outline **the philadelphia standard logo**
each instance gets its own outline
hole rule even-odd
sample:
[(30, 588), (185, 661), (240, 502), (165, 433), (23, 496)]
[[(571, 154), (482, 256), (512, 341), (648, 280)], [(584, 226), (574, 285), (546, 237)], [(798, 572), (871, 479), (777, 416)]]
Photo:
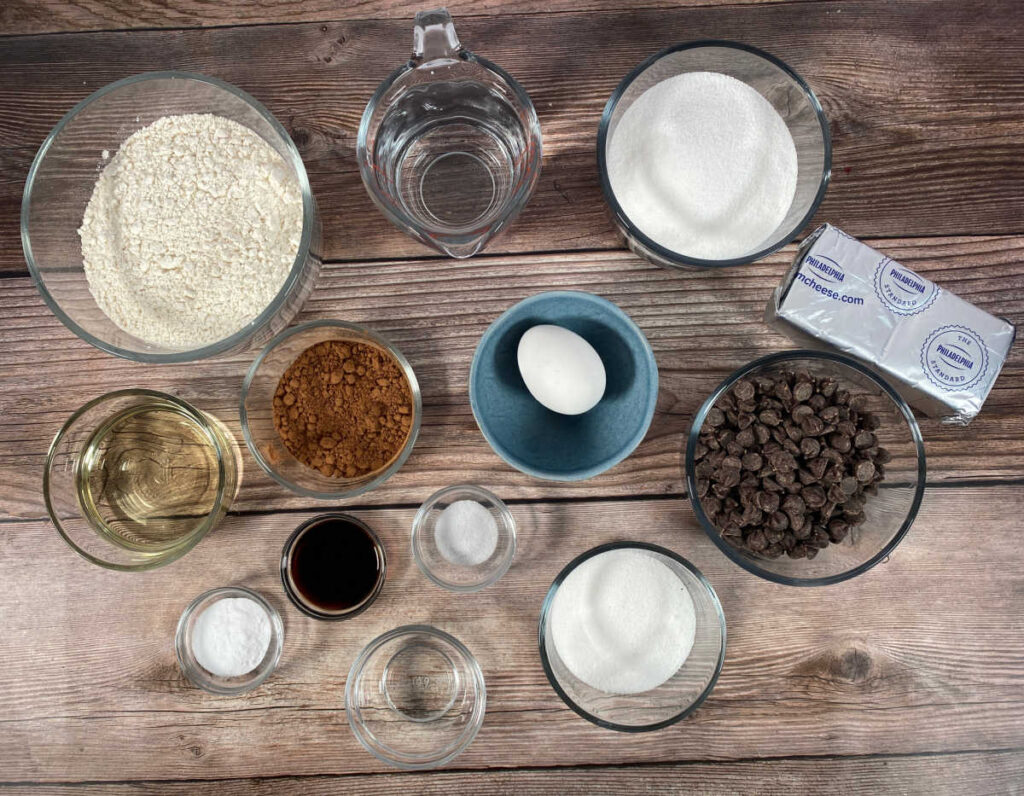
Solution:
[(842, 284), (845, 280), (845, 273), (836, 261), (828, 257), (815, 254), (808, 254), (804, 261), (814, 270), (816, 276), (824, 281), (834, 284)]
[(921, 362), (928, 379), (945, 390), (953, 392), (969, 390), (981, 381), (988, 369), (988, 351), (980, 335), (967, 327), (959, 325), (947, 325), (937, 329), (928, 336), (921, 350)]
[(908, 269), (901, 266), (887, 257), (883, 257), (876, 269), (874, 277), (874, 290), (881, 303), (896, 314), (905, 316), (919, 313), (930, 307), (941, 291), (939, 287)]

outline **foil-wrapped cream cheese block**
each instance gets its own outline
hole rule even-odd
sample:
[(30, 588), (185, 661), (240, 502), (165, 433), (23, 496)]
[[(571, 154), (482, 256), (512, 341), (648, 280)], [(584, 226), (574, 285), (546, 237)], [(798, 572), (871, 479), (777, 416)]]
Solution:
[(1013, 325), (980, 309), (829, 224), (819, 227), (801, 245), (793, 265), (767, 305), (766, 320), (798, 342), (820, 348), (835, 348), (867, 363), (890, 379), (894, 386), (911, 405), (950, 424), (965, 425), (979, 413), (1002, 367), (1016, 334)]

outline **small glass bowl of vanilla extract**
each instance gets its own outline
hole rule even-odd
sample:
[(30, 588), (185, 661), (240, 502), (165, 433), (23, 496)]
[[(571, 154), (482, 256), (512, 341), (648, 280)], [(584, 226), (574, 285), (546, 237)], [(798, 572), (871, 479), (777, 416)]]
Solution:
[(284, 545), (281, 561), (281, 578), (285, 592), (295, 607), (308, 616), (322, 620), (340, 620), (350, 618), (363, 612), (375, 601), (383, 586), (387, 568), (385, 550), (376, 533), (358, 518), (344, 513), (329, 513), (314, 517), (298, 527)]

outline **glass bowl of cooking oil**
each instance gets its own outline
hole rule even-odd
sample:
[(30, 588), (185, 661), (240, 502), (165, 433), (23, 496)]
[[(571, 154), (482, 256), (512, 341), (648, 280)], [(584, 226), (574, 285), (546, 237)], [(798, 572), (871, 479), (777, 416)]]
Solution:
[(239, 449), (230, 432), (216, 419), (171, 395), (142, 388), (111, 392), (85, 404), (70, 417), (53, 440), (45, 464), (43, 490), (48, 514), (60, 534), (72, 549), (91, 562), (110, 569), (129, 571), (152, 569), (178, 559), (198, 543), (226, 514), (238, 490), (241, 465)]

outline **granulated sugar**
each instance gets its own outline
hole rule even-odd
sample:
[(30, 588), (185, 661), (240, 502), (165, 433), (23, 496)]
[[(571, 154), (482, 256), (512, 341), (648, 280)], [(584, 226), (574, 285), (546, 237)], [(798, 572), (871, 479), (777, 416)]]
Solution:
[(685, 662), (693, 646), (696, 628), (696, 615), (693, 600), (683, 583), (666, 565), (650, 554), (640, 550), (621, 549), (602, 553), (584, 562), (570, 573), (557, 592), (550, 611), (552, 641), (559, 656), (575, 676), (595, 689), (609, 693), (630, 694), (654, 689), (672, 677)]
[(103, 168), (86, 209), (80, 231), (85, 274), (97, 305), (117, 326), (149, 343), (172, 348), (193, 348), (220, 340), (240, 330), (269, 305), (284, 283), (298, 251), (303, 222), (302, 194), (293, 172), (278, 153), (256, 133), (231, 120), (207, 113), (163, 117), (130, 135)]
[(630, 220), (648, 237), (673, 252), (701, 259), (730, 259), (752, 253), (761, 247), (784, 219), (795, 195), (798, 167), (796, 150), (791, 134), (781, 116), (759, 92), (739, 80), (720, 73), (696, 72), (674, 76), (648, 89), (624, 112), (608, 146), (608, 173), (614, 195)]
[(435, 541), (442, 556), (451, 563), (463, 566), (476, 566), (486, 561), (493, 553), (497, 545), (498, 535), (498, 527), (495, 519), (488, 509), (474, 500), (458, 500), (446, 507), (439, 517), (435, 529)]

